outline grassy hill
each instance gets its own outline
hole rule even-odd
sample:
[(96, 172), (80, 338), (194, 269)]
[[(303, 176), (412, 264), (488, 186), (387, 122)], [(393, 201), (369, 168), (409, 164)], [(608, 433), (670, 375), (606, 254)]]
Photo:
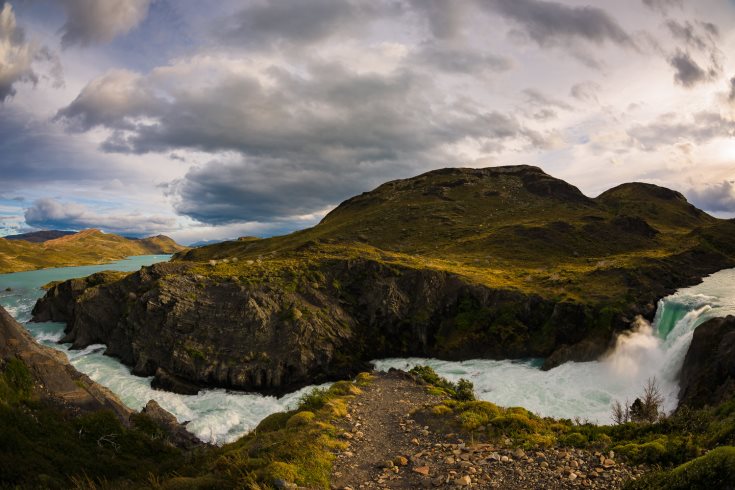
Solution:
[(2, 238), (9, 240), (21, 240), (29, 242), (38, 243), (44, 242), (65, 236), (74, 234), (75, 232), (71, 231), (51, 230), (42, 230), (38, 231), (14, 235), (8, 235)]
[(442, 270), (458, 274), (483, 285), (515, 289), (561, 299), (603, 301), (624, 296), (631, 285), (630, 272), (668, 260), (674, 263), (695, 252), (710, 260), (732, 261), (735, 251), (727, 237), (735, 236), (735, 223), (717, 219), (692, 206), (681, 194), (655, 185), (638, 183), (623, 184), (593, 199), (586, 197), (575, 187), (530, 165), (479, 169), (450, 168), (429, 172), (413, 178), (385, 183), (374, 190), (347, 200), (330, 213), (315, 227), (284, 236), (261, 240), (244, 240), (203, 247), (178, 254), (177, 259), (194, 262), (228, 258), (268, 260), (274, 268), (278, 259), (330, 256), (369, 256), (408, 266)]
[(80, 232), (39, 243), (35, 243), (22, 240), (9, 240), (0, 238), (0, 273), (14, 272), (52, 267), (72, 266), (98, 264), (121, 259), (130, 256), (139, 255), (175, 253), (186, 249), (168, 237), (162, 235), (136, 240), (129, 239), (113, 234), (108, 234), (95, 229), (89, 229)]

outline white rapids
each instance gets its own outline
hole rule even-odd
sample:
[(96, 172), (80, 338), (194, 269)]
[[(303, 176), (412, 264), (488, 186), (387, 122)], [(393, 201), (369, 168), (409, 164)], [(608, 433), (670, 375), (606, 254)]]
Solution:
[(634, 400), (641, 392), (647, 380), (654, 377), (665, 398), (664, 407), (668, 412), (677, 406), (679, 388), (677, 380), (695, 328), (711, 318), (735, 314), (735, 269), (727, 269), (708, 276), (697, 286), (682, 289), (660, 301), (653, 325), (643, 320), (637, 321), (633, 329), (618, 337), (615, 348), (599, 361), (579, 363), (569, 362), (548, 371), (540, 371), (541, 360), (512, 361), (474, 360), (459, 362), (417, 358), (400, 358), (377, 360), (373, 362), (378, 370), (386, 370), (392, 367), (404, 369), (423, 364), (433, 367), (439, 375), (453, 381), (463, 378), (471, 379), (480, 398), (505, 406), (522, 406), (543, 416), (586, 420), (605, 424), (611, 422), (611, 406), (614, 401)]

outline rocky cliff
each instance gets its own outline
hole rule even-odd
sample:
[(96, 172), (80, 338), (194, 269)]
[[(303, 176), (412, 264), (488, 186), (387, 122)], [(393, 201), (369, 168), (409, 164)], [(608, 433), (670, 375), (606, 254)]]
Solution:
[(487, 169), (446, 169), (387, 184), (343, 203), (314, 228), (275, 238), (222, 243), (178, 254), (172, 263), (151, 266), (125, 277), (104, 274), (54, 285), (34, 309), (34, 320), (68, 321), (66, 340), (78, 348), (94, 343), (107, 343), (107, 353), (118, 357), (141, 375), (155, 375), (157, 386), (186, 393), (197, 391), (191, 383), (279, 393), (355, 372), (373, 358), (417, 355), (450, 359), (546, 357), (546, 369), (570, 360), (592, 360), (604, 353), (615, 332), (626, 328), (638, 313), (652, 320), (657, 300), (677, 288), (696, 283), (705, 275), (735, 264), (734, 223), (713, 218), (691, 206), (679, 193), (647, 184), (628, 184), (611, 190), (594, 200), (584, 196), (579, 190), (532, 167), (518, 166)]
[(735, 316), (730, 316), (723, 318), (714, 318), (699, 326), (694, 332), (692, 341), (686, 355), (680, 376), (680, 383), (679, 404), (695, 408), (700, 408), (707, 405), (714, 406), (731, 399), (735, 396)]
[(56, 404), (73, 413), (89, 412), (105, 409), (112, 410), (123, 423), (127, 424), (132, 411), (123, 404), (114, 394), (71, 366), (63, 353), (36, 343), (24, 327), (12, 318), (4, 308), (0, 307), (0, 361), (3, 365), (15, 359), (20, 360), (28, 369), (32, 377), (34, 395), (40, 399)]

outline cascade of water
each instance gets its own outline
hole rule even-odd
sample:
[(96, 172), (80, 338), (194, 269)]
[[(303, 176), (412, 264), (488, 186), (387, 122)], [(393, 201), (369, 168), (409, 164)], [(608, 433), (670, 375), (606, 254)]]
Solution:
[(664, 396), (664, 409), (671, 412), (678, 403), (678, 376), (695, 329), (708, 319), (735, 313), (735, 269), (728, 269), (709, 276), (700, 285), (683, 289), (660, 301), (653, 325), (639, 317), (631, 330), (618, 336), (615, 347), (600, 361), (581, 363), (570, 362), (546, 372), (540, 371), (533, 362), (476, 360), (457, 363), (432, 359), (386, 359), (375, 362), (377, 369), (406, 368), (421, 364), (429, 364), (442, 376), (454, 381), (464, 376), (473, 382), (480, 398), (507, 406), (520, 405), (546, 416), (570, 418), (577, 417), (603, 423), (610, 423), (610, 406), (613, 400), (631, 401), (640, 395), (647, 380), (655, 377), (659, 388)]

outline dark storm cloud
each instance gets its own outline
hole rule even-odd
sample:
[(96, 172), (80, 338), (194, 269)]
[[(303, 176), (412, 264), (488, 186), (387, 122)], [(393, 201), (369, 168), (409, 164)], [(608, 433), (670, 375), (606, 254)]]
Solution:
[(62, 36), (61, 43), (64, 48), (74, 45), (84, 46), (97, 43), (107, 43), (119, 35), (127, 33), (136, 26), (144, 19), (148, 12), (150, 0), (61, 0), (61, 4), (66, 11), (67, 19), (61, 29)]
[(729, 81), (729, 91), (728, 100), (731, 102), (735, 102), (735, 77), (732, 77)]
[(358, 73), (338, 64), (312, 63), (299, 75), (275, 66), (267, 69), (267, 80), (233, 70), (228, 72), (226, 64), (220, 67), (219, 81), (201, 86), (181, 86), (171, 89), (155, 75), (144, 77), (117, 71), (91, 82), (71, 105), (59, 111), (58, 119), (66, 122), (71, 130), (82, 131), (101, 126), (113, 131), (104, 146), (106, 150), (133, 153), (162, 152), (184, 148), (215, 152), (234, 152), (234, 160), (221, 159), (193, 170), (171, 188), (180, 212), (210, 223), (257, 220), (294, 213), (309, 214), (391, 176), (407, 176), (419, 169), (447, 163), (443, 147), (469, 140), (501, 150), (510, 140), (537, 147), (546, 145), (544, 135), (525, 128), (516, 118), (501, 113), (483, 110), (468, 97), (449, 98), (439, 95), (431, 77), (405, 69), (387, 75)]
[(723, 181), (717, 184), (712, 184), (699, 189), (691, 189), (687, 194), (690, 200), (698, 207), (707, 211), (732, 213), (735, 212), (735, 181)]
[(687, 53), (683, 51), (677, 51), (669, 60), (670, 65), (675, 69), (674, 78), (677, 83), (685, 87), (690, 88), (699, 83), (707, 81), (709, 77), (708, 73)]
[(340, 34), (352, 34), (366, 27), (375, 18), (401, 11), (397, 3), (378, 0), (311, 0), (307, 2), (299, 0), (269, 0), (259, 3), (252, 3), (224, 21), (225, 27), (218, 26), (215, 35), (223, 41), (240, 45), (260, 47), (283, 43), (299, 46), (316, 42)]
[(9, 106), (2, 109), (3, 113), (0, 119), (0, 159), (0, 172), (2, 183), (10, 188), (20, 188), (52, 182), (68, 181), (73, 182), (103, 180), (118, 178), (129, 174), (129, 170), (121, 168), (108, 161), (105, 165), (101, 165), (98, 157), (91, 157), (88, 152), (78, 146), (75, 140), (44, 121), (39, 121)]
[(433, 36), (439, 39), (446, 39), (456, 37), (460, 32), (464, 21), (468, 13), (468, 9), (471, 5), (471, 2), (466, 0), (409, 0), (412, 9), (420, 13), (425, 19)]
[(510, 58), (465, 48), (459, 48), (436, 42), (431, 42), (423, 44), (410, 59), (409, 63), (419, 67), (425, 67), (431, 70), (438, 70), (439, 72), (474, 75), (480, 75), (486, 73), (498, 73), (510, 70), (515, 64)]
[(681, 8), (683, 5), (683, 0), (642, 0), (642, 3), (651, 9), (659, 12), (663, 14), (667, 14), (671, 9), (676, 8)]
[[(723, 52), (718, 48), (719, 29), (712, 23), (699, 21), (693, 22), (688, 21), (680, 22), (669, 19), (665, 24), (675, 40), (684, 44), (685, 49), (678, 48), (675, 53), (668, 58), (669, 63), (675, 70), (674, 77), (676, 83), (688, 88), (700, 83), (711, 81), (719, 77), (722, 72), (722, 64)], [(704, 65), (693, 57), (690, 50), (698, 54), (706, 60)]]
[(681, 23), (675, 20), (668, 20), (665, 24), (675, 39), (682, 41), (687, 45), (701, 51), (708, 50), (716, 48), (715, 42), (719, 35), (719, 30), (714, 24), (700, 22), (696, 24), (686, 21)]
[(703, 111), (695, 114), (691, 118), (683, 119), (674, 114), (667, 114), (662, 116), (656, 121), (650, 124), (635, 126), (628, 131), (629, 135), (641, 144), (644, 150), (652, 151), (662, 146), (675, 144), (683, 141), (687, 141), (702, 144), (717, 138), (730, 138), (735, 137), (735, 122), (722, 117), (720, 113)]
[(569, 104), (561, 100), (553, 98), (537, 90), (528, 88), (523, 91), (528, 103), (535, 106), (545, 108), (549, 107), (564, 110), (573, 110), (573, 107)]
[(35, 201), (24, 213), (25, 221), (28, 226), (45, 229), (78, 230), (88, 228), (100, 228), (108, 232), (129, 234), (140, 236), (153, 233), (158, 233), (163, 230), (172, 229), (175, 225), (175, 221), (172, 217), (144, 215), (137, 213), (118, 213), (102, 214), (95, 212), (84, 206), (72, 203), (64, 203), (51, 198), (43, 198)]
[(620, 45), (633, 45), (632, 40), (623, 28), (605, 10), (595, 7), (587, 6), (577, 7), (565, 5), (561, 3), (538, 0), (487, 0), (479, 3), (484, 7), (503, 16), (519, 25), (530, 38), (537, 42), (540, 46), (564, 44), (580, 40), (588, 41), (597, 44), (602, 44), (607, 41)]

